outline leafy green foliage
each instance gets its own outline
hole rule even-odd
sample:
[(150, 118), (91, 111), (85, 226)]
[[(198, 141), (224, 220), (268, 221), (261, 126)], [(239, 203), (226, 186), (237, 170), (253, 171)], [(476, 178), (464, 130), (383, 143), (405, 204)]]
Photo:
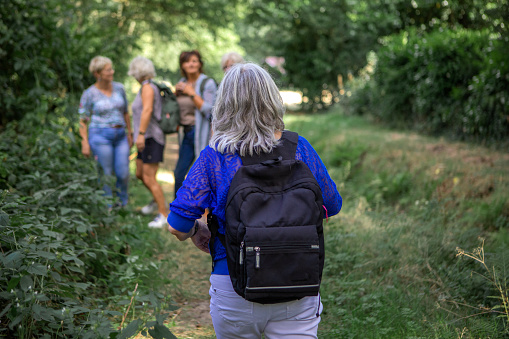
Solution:
[[(305, 97), (304, 106), (311, 109), (322, 109), (334, 103), (333, 98), (338, 96), (338, 75), (356, 71), (362, 63), (366, 50), (359, 47), (358, 42), (367, 39), (375, 39), (375, 36), (363, 35), (363, 31), (354, 29), (354, 22), (347, 16), (351, 7), (346, 0), (304, 2), (289, 0), (279, 1), (254, 1), (249, 11), (248, 21), (260, 27), (260, 34), (266, 33), (271, 39), (265, 38), (277, 54), (285, 57), (284, 69), (288, 72), (288, 78), (290, 85), (303, 91)], [(273, 35), (273, 31), (278, 31), (277, 35)]]
[[(509, 129), (509, 63), (506, 58), (509, 52), (509, 31), (505, 31), (505, 34), (496, 39), (490, 39), (486, 51), (486, 62), (480, 72), (472, 78), (468, 87), (469, 94), (467, 102), (464, 104), (463, 123), (463, 132), (467, 135), (482, 140), (505, 140)], [(506, 11), (509, 16), (509, 4)]]
[[(133, 37), (125, 34), (119, 27), (119, 19), (111, 14), (117, 11), (116, 5), (103, 7), (99, 3), (91, 2), (76, 3), (59, 0), (41, 0), (29, 1), (17, 0), (8, 2), (0, 7), (0, 35), (2, 63), (0, 77), (3, 88), (0, 95), (0, 103), (4, 109), (0, 118), (0, 125), (5, 125), (8, 121), (21, 119), (25, 114), (35, 114), (38, 120), (44, 120), (46, 115), (65, 103), (65, 98), (69, 93), (77, 95), (91, 81), (88, 72), (88, 64), (93, 55), (104, 54), (119, 62), (128, 46), (133, 44)], [(103, 43), (109, 41), (108, 45)]]
[(506, 59), (509, 37), (507, 19), (509, 12), (509, 2), (505, 0), (484, 2), (474, 0), (455, 2), (416, 1), (411, 2), (391, 1), (390, 5), (398, 9), (400, 25), (406, 30), (380, 39), (383, 46), (376, 54), (376, 62), (370, 61), (360, 73), (360, 78), (348, 84), (354, 95), (342, 102), (351, 106), (354, 113), (373, 116), (390, 125), (410, 127), (432, 133), (441, 133), (482, 142), (499, 142), (505, 139), (509, 129), (508, 64)]
[(462, 120), (459, 111), (470, 79), (479, 72), (483, 59), (482, 47), (487, 38), (487, 34), (458, 30), (460, 31), (438, 31), (423, 36), (413, 31), (405, 32), (398, 36), (388, 40), (384, 49), (380, 50), (375, 77), (380, 96), (379, 103), (382, 108), (379, 113), (383, 119), (389, 121), (413, 124), (435, 132), (454, 127)]
[(2, 66), (0, 80), (3, 88), (0, 95), (0, 103), (4, 109), (1, 116), (0, 124), (5, 125), (7, 121), (20, 118), (27, 112), (44, 112), (58, 104), (62, 93), (72, 83), (79, 85), (82, 72), (75, 73), (66, 66), (70, 59), (66, 57), (67, 52), (72, 52), (73, 46), (69, 46), (67, 42), (72, 40), (69, 36), (67, 25), (57, 26), (59, 8), (64, 12), (71, 10), (69, 4), (58, 8), (56, 1), (11, 1), (1, 6), (0, 15), (2, 21), (0, 26)]
[[(88, 71), (88, 63), (94, 55), (104, 55), (112, 59), (116, 72), (116, 80), (121, 81), (127, 77), (128, 62), (139, 49), (140, 37), (147, 33), (157, 33), (164, 38), (157, 43), (161, 46), (175, 40), (185, 42), (183, 36), (192, 37), (186, 47), (199, 48), (201, 41), (196, 37), (202, 35), (207, 41), (224, 40), (225, 32), (221, 30), (236, 13), (236, 1), (218, 0), (204, 2), (190, 1), (169, 1), (151, 0), (127, 2), (110, 0), (92, 1), (38, 0), (17, 0), (4, 3), (0, 9), (0, 56), (3, 60), (0, 75), (0, 105), (4, 108), (0, 114), (0, 126), (5, 126), (8, 121), (18, 120), (27, 114), (35, 114), (38, 120), (44, 120), (46, 115), (65, 103), (67, 95), (76, 96), (94, 80)], [(188, 34), (194, 28), (199, 28), (197, 34)], [(165, 63), (160, 63), (161, 70), (167, 71)], [(219, 51), (209, 58), (218, 58)], [(223, 32), (216, 35), (215, 31)]]
[[(53, 117), (47, 126), (36, 128), (25, 120), (8, 124), (0, 139), (0, 224), (0, 336), (37, 337), (44, 335), (91, 338), (105, 338), (118, 333), (113, 324), (126, 316), (123, 306), (133, 303), (133, 310), (140, 307), (145, 318), (137, 319), (135, 329), (153, 328), (146, 323), (149, 319), (147, 311), (152, 309), (154, 316), (167, 306), (166, 296), (149, 291), (163, 282), (153, 279), (153, 272), (159, 270), (159, 265), (147, 259), (129, 255), (130, 247), (136, 245), (136, 233), (131, 225), (120, 219), (128, 212), (108, 213), (108, 201), (100, 187), (95, 163), (81, 158), (75, 132), (63, 117)], [(139, 292), (131, 293), (137, 283), (142, 284)], [(26, 126), (31, 126), (29, 133), (19, 133)], [(130, 301), (125, 297), (130, 294), (134, 298)], [(158, 326), (160, 334), (162, 324), (162, 320)]]
[(372, 81), (368, 79), (365, 87), (357, 86), (355, 96), (347, 103), (355, 105), (354, 111), (364, 114), (368, 112), (388, 125), (410, 127), (430, 133), (450, 133), (461, 138), (476, 138), (480, 140), (503, 140), (509, 129), (509, 124), (506, 118), (509, 114), (509, 98), (505, 89), (509, 87), (509, 79), (504, 70), (508, 67), (501, 57), (503, 41), (499, 38), (493, 39), (489, 31), (455, 30), (440, 30), (426, 34), (420, 33), (415, 30), (405, 31), (399, 35), (385, 38), (384, 47), (378, 53), (378, 59)]
[(397, 0), (392, 2), (399, 15), (403, 30), (412, 27), (420, 27), (427, 30), (431, 30), (438, 26), (460, 27), (481, 29), (492, 25), (494, 23), (485, 15), (498, 5), (500, 5), (500, 1), (463, 0), (461, 1), (435, 1), (421, 0), (407, 1)]
[[(330, 1), (261, 0), (252, 2), (245, 9), (247, 16), (243, 23), (248, 22), (249, 26), (241, 25), (240, 33), (241, 43), (249, 54), (260, 55), (260, 43), (267, 52), (286, 58), (284, 66), (288, 73), (289, 87), (301, 90), (304, 94), (303, 109), (315, 111), (329, 107), (343, 97), (342, 83), (359, 73), (366, 64), (366, 55), (372, 51), (376, 52), (388, 41), (382, 37), (394, 35), (396, 41), (405, 32), (410, 35), (442, 29), (446, 30), (444, 38), (449, 39), (449, 30), (465, 29), (475, 31), (483, 31), (479, 34), (505, 34), (508, 25), (506, 21), (509, 4), (506, 0), (495, 1), (467, 0), (460, 1), (394, 0), (375, 1), (371, 0), (357, 1), (344, 0)], [(449, 60), (434, 58), (437, 65), (443, 62), (447, 72), (435, 76), (449, 75), (455, 76), (457, 69), (452, 74), (451, 63), (466, 61), (466, 63), (457, 63), (454, 67), (459, 69), (460, 76), (468, 74), (468, 69), (479, 69), (478, 50), (482, 45), (467, 44), (475, 49), (472, 54), (464, 53), (466, 57), (474, 56), (471, 63), (460, 55)], [(452, 102), (465, 99), (464, 93), (453, 93)], [(424, 93), (426, 102), (433, 102), (435, 93)], [(394, 70), (397, 76), (412, 77), (414, 74), (404, 74), (402, 70)], [(363, 92), (364, 98), (378, 100), (370, 97), (369, 90)], [(499, 100), (500, 94), (492, 94), (493, 100)], [(399, 67), (396, 62), (386, 68)], [(436, 89), (440, 94), (442, 89), (438, 85)], [(409, 55), (416, 53), (408, 48)], [(463, 48), (458, 48), (458, 53), (462, 54)], [(443, 51), (442, 56), (452, 53)], [(438, 40), (439, 33), (434, 38), (426, 38)], [(403, 82), (399, 86), (403, 87), (408, 84)], [(452, 107), (449, 111), (454, 111), (458, 108)], [(445, 117), (452, 112), (444, 112)], [(435, 42), (434, 47), (440, 49)], [(442, 118), (438, 116), (436, 123)], [(495, 71), (489, 74), (499, 74)], [(465, 71), (460, 69), (466, 67)]]

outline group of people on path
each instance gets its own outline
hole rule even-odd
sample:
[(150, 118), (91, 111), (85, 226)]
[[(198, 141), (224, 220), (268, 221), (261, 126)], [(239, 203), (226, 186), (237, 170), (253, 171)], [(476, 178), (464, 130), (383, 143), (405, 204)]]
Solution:
[[(232, 180), (243, 165), (243, 159), (248, 156), (260, 156), (277, 151), (291, 139), (284, 129), (283, 117), (285, 110), (278, 88), (266, 70), (255, 64), (225, 56), (221, 62), (225, 75), (219, 86), (203, 74), (201, 55), (196, 51), (182, 52), (179, 60), (182, 77), (175, 87), (181, 113), (181, 123), (183, 130), (175, 173), (175, 198), (168, 208), (155, 177), (164, 148), (164, 136), (152, 117), (158, 114), (161, 103), (155, 85), (150, 81), (155, 75), (154, 65), (147, 58), (137, 57), (131, 63), (129, 72), (142, 86), (132, 105), (133, 125), (131, 129), (126, 96), (121, 84), (113, 82), (112, 60), (102, 57), (93, 58), (89, 68), (98, 81), (84, 92), (80, 105), (82, 146), (84, 156), (94, 154), (107, 176), (115, 172), (121, 205), (127, 205), (128, 155), (134, 141), (138, 151), (136, 175), (152, 193), (159, 214), (149, 227), (165, 227), (182, 242), (190, 238), (197, 247), (212, 255), (213, 267), (210, 278), (210, 312), (217, 338), (294, 338), (317, 338), (317, 331), (323, 306), (318, 292), (290, 300), (273, 303), (260, 303), (247, 300), (234, 289), (231, 279), (228, 250), (223, 238), (227, 227), (226, 205)], [(306, 164), (319, 187), (324, 215), (320, 214), (320, 219), (338, 214), (342, 205), (342, 199), (318, 154), (304, 137), (298, 136), (293, 142), (295, 160)], [(209, 227), (201, 221), (206, 214), (217, 219), (217, 233), (211, 234)], [(281, 161), (275, 158), (268, 166)], [(258, 268), (260, 258), (256, 254), (256, 264)], [(112, 191), (105, 188), (107, 195)]]
[[(155, 68), (151, 60), (141, 56), (134, 58), (130, 64), (128, 74), (136, 79), (141, 87), (132, 104), (132, 127), (130, 119), (126, 94), (123, 85), (113, 80), (114, 72), (112, 61), (108, 57), (96, 56), (90, 61), (89, 70), (97, 81), (83, 92), (80, 102), (80, 134), (82, 138), (82, 154), (87, 157), (93, 155), (98, 162), (105, 177), (116, 175), (116, 187), (120, 201), (110, 207), (125, 207), (128, 201), (129, 159), (130, 150), (134, 144), (137, 150), (136, 167), (136, 177), (141, 180), (154, 199), (141, 209), (142, 214), (149, 215), (157, 212), (155, 219), (148, 224), (149, 227), (160, 228), (165, 226), (168, 210), (163, 191), (156, 179), (159, 163), (163, 162), (165, 143), (165, 135), (157, 123), (161, 116), (162, 100), (157, 87), (151, 80), (156, 76)], [(175, 181), (174, 196), (182, 185), (186, 175), (198, 154), (209, 142), (211, 130), (210, 123), (211, 112), (215, 100), (217, 88), (216, 82), (203, 73), (203, 61), (199, 52), (195, 50), (182, 52), (179, 61), (182, 77), (175, 87), (180, 110), (179, 156), (174, 173)], [(221, 67), (225, 71), (235, 63), (244, 61), (238, 53), (231, 52), (224, 55), (221, 61)], [(112, 196), (112, 188), (104, 183), (103, 188), (107, 196)]]

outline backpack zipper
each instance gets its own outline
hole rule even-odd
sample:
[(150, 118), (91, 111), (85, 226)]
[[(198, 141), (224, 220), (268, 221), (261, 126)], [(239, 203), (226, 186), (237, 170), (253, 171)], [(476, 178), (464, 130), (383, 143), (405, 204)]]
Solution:
[[(282, 251), (287, 250), (304, 249), (308, 248), (312, 250), (315, 250), (320, 248), (321, 247), (317, 244), (311, 244), (313, 245), (305, 244), (294, 244), (296, 245), (276, 246), (272, 245), (262, 246), (250, 246), (246, 247), (246, 252), (252, 252), (257, 250), (255, 249), (261, 250), (263, 247), (264, 251)], [(244, 244), (242, 241), (241, 245), (241, 249), (242, 249)]]
[[(289, 250), (295, 250), (304, 249), (308, 248), (312, 250), (319, 250), (319, 245), (314, 244), (312, 245), (298, 245), (276, 246), (264, 246), (264, 252), (280, 251)], [(260, 268), (260, 253), (262, 248), (258, 246), (246, 246), (246, 252), (255, 252), (255, 268), (258, 269)], [(240, 249), (240, 257), (239, 264), (243, 265), (243, 250), (244, 242), (242, 242)]]
[(313, 284), (309, 285), (302, 285), (282, 286), (268, 286), (254, 287), (246, 286), (246, 290), (249, 291), (263, 290), (270, 289), (274, 290), (275, 289), (283, 290), (287, 289), (310, 288), (317, 288), (321, 285), (317, 284)]

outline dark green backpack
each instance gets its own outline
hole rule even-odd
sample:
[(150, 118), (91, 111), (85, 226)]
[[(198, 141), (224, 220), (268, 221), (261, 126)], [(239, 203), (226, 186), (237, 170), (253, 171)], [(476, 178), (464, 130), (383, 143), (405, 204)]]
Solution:
[(169, 87), (163, 83), (152, 81), (153, 84), (157, 86), (159, 90), (159, 94), (162, 99), (162, 106), (161, 119), (159, 120), (155, 119), (160, 127), (164, 134), (176, 133), (177, 131), (180, 120), (180, 111), (178, 103), (175, 95)]

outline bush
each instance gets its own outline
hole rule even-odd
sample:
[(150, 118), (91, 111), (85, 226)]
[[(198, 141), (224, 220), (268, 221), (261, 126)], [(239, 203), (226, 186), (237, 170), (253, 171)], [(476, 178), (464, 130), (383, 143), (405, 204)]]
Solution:
[(378, 119), (392, 126), (411, 128), (431, 134), (447, 134), (462, 138), (474, 138), (478, 140), (502, 141), (509, 131), (509, 66), (503, 57), (507, 54), (507, 43), (498, 35), (485, 31), (441, 29), (430, 33), (420, 33), (415, 30), (410, 30), (384, 39), (384, 46), (377, 54), (377, 63), (372, 80), (358, 81), (354, 85), (354, 96), (345, 102), (353, 106), (353, 111), (358, 114), (365, 114), (369, 112)]
[[(130, 303), (129, 292), (136, 301), (132, 309), (141, 307), (153, 309), (155, 315), (162, 307), (163, 296), (150, 291), (142, 281), (153, 278), (150, 273), (158, 270), (158, 265), (128, 254), (127, 245), (135, 235), (131, 235), (128, 225), (120, 225), (121, 215), (107, 212), (110, 201), (105, 198), (98, 182), (97, 170), (94, 162), (84, 160), (80, 155), (75, 131), (62, 115), (58, 118), (50, 119), (48, 126), (32, 126), (25, 120), (8, 124), (0, 139), (0, 336), (29, 338), (36, 337), (66, 337), (103, 338), (120, 333), (112, 324), (126, 317), (118, 309)], [(140, 319), (135, 319), (120, 335), (126, 337), (136, 334), (145, 323)], [(155, 322), (145, 324), (163, 331), (162, 316)], [(139, 282), (139, 293), (132, 292)]]
[(478, 139), (497, 140), (502, 140), (506, 139), (509, 132), (509, 63), (506, 58), (509, 53), (508, 43), (505, 39), (490, 40), (486, 49), (487, 55), (487, 62), (479, 74), (473, 77), (468, 88), (470, 94), (464, 106), (464, 110), (462, 120), (462, 132), (466, 135), (474, 137)]
[(384, 121), (402, 122), (429, 132), (442, 132), (456, 127), (461, 117), (462, 100), (466, 99), (466, 92), (470, 79), (479, 73), (484, 60), (483, 51), (487, 37), (486, 33), (463, 30), (454, 31), (446, 30), (442, 32), (436, 31), (429, 34), (421, 35), (414, 30), (410, 30), (399, 35), (387, 38), (385, 45), (379, 52), (377, 68), (375, 74), (381, 109), (379, 114)]

